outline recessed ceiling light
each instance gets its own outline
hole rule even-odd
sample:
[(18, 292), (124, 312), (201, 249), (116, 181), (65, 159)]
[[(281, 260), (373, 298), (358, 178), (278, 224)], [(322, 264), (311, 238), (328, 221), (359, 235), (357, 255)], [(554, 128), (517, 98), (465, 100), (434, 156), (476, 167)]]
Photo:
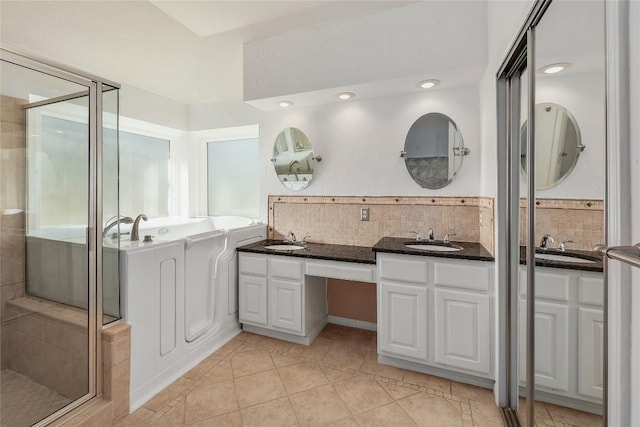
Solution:
[(556, 63), (554, 64), (547, 65), (545, 66), (540, 68), (538, 71), (545, 74), (555, 74), (560, 72), (570, 67), (572, 65), (568, 63)]
[(342, 92), (337, 95), (339, 99), (344, 100), (348, 100), (356, 96), (355, 95), (355, 94), (351, 92)]
[(435, 79), (431, 79), (427, 80), (421, 81), (417, 83), (418, 87), (422, 88), (423, 89), (429, 89), (439, 85), (441, 83), (439, 80)]
[(55, 132), (58, 134), (64, 134), (65, 132), (61, 130), (56, 130)]
[(279, 101), (277, 105), (284, 108), (292, 106), (294, 103), (292, 101), (288, 101), (284, 100), (283, 101)]

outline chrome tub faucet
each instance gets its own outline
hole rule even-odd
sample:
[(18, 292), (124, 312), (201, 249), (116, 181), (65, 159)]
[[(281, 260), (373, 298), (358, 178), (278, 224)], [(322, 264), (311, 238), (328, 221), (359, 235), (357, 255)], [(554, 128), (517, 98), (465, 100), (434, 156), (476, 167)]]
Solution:
[[(107, 235), (112, 228), (121, 223), (130, 224), (134, 222), (134, 221), (131, 217), (119, 215), (110, 218), (105, 222), (103, 233), (103, 238)], [(117, 237), (119, 233), (114, 233)]]
[(141, 214), (136, 217), (136, 218), (133, 223), (132, 229), (131, 230), (130, 241), (138, 241), (139, 239), (139, 224), (141, 219), (147, 222), (148, 218), (145, 214)]

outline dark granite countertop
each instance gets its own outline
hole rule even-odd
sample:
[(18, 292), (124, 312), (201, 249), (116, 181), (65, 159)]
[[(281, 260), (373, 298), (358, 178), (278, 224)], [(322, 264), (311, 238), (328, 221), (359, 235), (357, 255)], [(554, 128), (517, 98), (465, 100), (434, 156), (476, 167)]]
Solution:
[[(546, 260), (537, 258), (535, 265), (541, 267), (559, 268), (575, 270), (599, 272), (603, 272), (603, 257), (599, 254), (592, 251), (572, 250), (568, 249), (563, 252), (555, 249), (551, 249), (543, 250), (539, 248), (536, 248), (536, 253), (544, 253), (552, 255), (556, 255), (573, 256), (577, 258), (589, 259), (595, 261), (594, 263), (567, 262), (554, 260)], [(520, 264), (526, 264), (526, 246), (520, 246)]]
[(331, 244), (308, 242), (304, 249), (292, 250), (276, 250), (266, 249), (265, 246), (277, 244), (283, 244), (283, 240), (266, 240), (259, 242), (239, 247), (238, 246), (237, 251), (244, 252), (274, 255), (279, 255), (306, 258), (315, 259), (321, 259), (369, 264), (376, 264), (375, 254), (371, 247)]
[[(454, 252), (439, 252), (408, 248), (404, 244), (429, 243), (428, 241), (417, 241), (409, 238), (389, 237), (383, 237), (371, 248), (376, 252), (382, 252), (402, 254), (449, 258), (456, 259), (463, 259), (481, 261), (494, 261), (494, 257), (479, 243), (473, 242), (457, 242), (451, 241), (452, 244), (457, 245), (464, 249)], [(436, 243), (442, 244), (442, 241), (436, 241)]]

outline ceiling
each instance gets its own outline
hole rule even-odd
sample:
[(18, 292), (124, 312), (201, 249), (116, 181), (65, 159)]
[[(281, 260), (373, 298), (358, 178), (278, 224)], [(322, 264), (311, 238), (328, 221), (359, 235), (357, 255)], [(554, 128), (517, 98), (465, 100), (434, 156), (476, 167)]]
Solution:
[(236, 30), (273, 19), (285, 17), (299, 12), (308, 11), (324, 4), (333, 3), (337, 4), (338, 2), (325, 0), (321, 1), (190, 1), (177, 1), (149, 0), (152, 4), (199, 37), (206, 37), (232, 30)]
[[(51, 59), (125, 85), (133, 86), (187, 105), (243, 100), (243, 44), (267, 39), (302, 28), (356, 21), (367, 16), (380, 16), (384, 12), (423, 2), (398, 0), (378, 1), (344, 1), (340, 0), (304, 1), (165, 1), (158, 0), (31, 1), (1, 0), (0, 5), (0, 33), (2, 45), (30, 54)], [(428, 17), (426, 24), (432, 25), (435, 17)], [(429, 6), (446, 2), (427, 2)], [(453, 3), (448, 6), (458, 11)]]

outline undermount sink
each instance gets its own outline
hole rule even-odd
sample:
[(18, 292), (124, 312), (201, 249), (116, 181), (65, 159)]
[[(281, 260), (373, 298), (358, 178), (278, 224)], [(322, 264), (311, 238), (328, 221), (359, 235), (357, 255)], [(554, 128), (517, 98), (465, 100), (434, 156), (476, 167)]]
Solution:
[(570, 255), (565, 255), (545, 253), (536, 253), (534, 258), (543, 260), (564, 262), (592, 264), (596, 262), (593, 260)]
[(464, 248), (450, 243), (445, 244), (445, 243), (440, 244), (431, 242), (429, 243), (409, 242), (404, 244), (404, 246), (411, 249), (415, 249), (427, 251), (442, 252), (455, 252), (460, 251)]
[(306, 247), (297, 245), (289, 244), (272, 244), (274, 245), (270, 245), (264, 246), (265, 249), (274, 250), (281, 250), (285, 251), (294, 250), (304, 249)]

